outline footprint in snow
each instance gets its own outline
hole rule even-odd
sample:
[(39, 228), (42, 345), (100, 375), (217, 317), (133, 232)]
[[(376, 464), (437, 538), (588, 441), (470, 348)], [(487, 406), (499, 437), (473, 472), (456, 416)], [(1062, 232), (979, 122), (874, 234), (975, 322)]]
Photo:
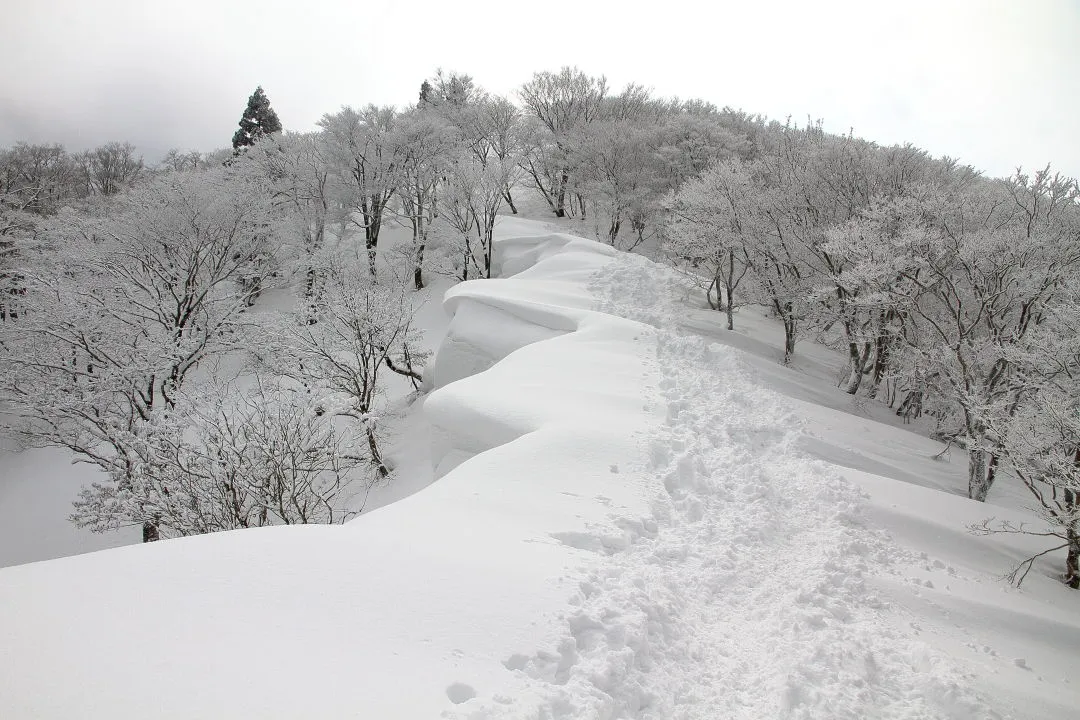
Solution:
[(465, 683), (455, 682), (446, 688), (446, 695), (453, 704), (461, 704), (476, 697), (476, 692), (473, 687)]

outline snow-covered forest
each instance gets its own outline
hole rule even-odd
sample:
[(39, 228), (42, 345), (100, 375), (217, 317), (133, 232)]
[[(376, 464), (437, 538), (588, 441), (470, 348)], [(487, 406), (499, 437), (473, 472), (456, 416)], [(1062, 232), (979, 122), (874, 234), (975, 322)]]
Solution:
[[(147, 542), (236, 530), (234, 546), (173, 542), (94, 556), (128, 558), (140, 571), (177, 562), (189, 581), (216, 552), (245, 564), (237, 582), (272, 594), (277, 551), (298, 583), (328, 582), (329, 593), (371, 592), (359, 575), (335, 589), (332, 568), (356, 561), (400, 604), (418, 587), (392, 578), (397, 567), (421, 568), (434, 604), (445, 591), (450, 624), (478, 622), (498, 601), (468, 610), (470, 588), (515, 584), (493, 622), (506, 642), (459, 641), (481, 681), (450, 681), (443, 696), (409, 705), (385, 687), (366, 701), (372, 717), (426, 717), (445, 701), (463, 717), (1018, 717), (1050, 717), (1078, 698), (1070, 665), (1080, 654), (1080, 420), (1080, 186), (1047, 166), (996, 179), (949, 157), (825, 130), (818, 119), (780, 121), (695, 99), (668, 98), (569, 68), (533, 74), (510, 98), (486, 92), (467, 74), (439, 71), (418, 85), (415, 105), (346, 107), (325, 113), (314, 132), (291, 132), (261, 87), (249, 97), (230, 147), (211, 152), (178, 149), (151, 163), (122, 141), (79, 153), (27, 142), (0, 151), (0, 418), (8, 448), (48, 448), (95, 471), (70, 508), (56, 508), (78, 527)], [(1011, 632), (1027, 623), (1044, 667), (1037, 681), (1018, 654), (998, 692), (959, 656), (957, 635), (916, 641), (909, 628), (942, 621), (913, 606), (899, 568), (914, 567), (917, 596), (943, 569), (967, 595), (953, 610), (973, 613), (980, 582), (1009, 595), (988, 607)], [(814, 451), (779, 384), (798, 384), (797, 401), (836, 412), (845, 433), (870, 423), (858, 462)], [(44, 564), (0, 572), (5, 608), (28, 611), (38, 587), (67, 588)], [(0, 684), (19, 716), (61, 716), (76, 706), (61, 698), (36, 706), (47, 679), (22, 675), (23, 690)], [(512, 650), (537, 640), (519, 626), (572, 597), (571, 638), (545, 637), (547, 650)], [(952, 523), (946, 536), (977, 569), (929, 560), (918, 526)], [(343, 549), (326, 550), (327, 535), (259, 535), (253, 527), (344, 523), (355, 534)], [(424, 639), (393, 627), (405, 617), (364, 605), (386, 621), (373, 646), (412, 658)], [(911, 437), (902, 490), (869, 478), (898, 437)], [(169, 578), (116, 570), (122, 586), (171, 607)], [(295, 718), (324, 679), (303, 671), (298, 697), (281, 699), (277, 714)], [(389, 684), (409, 667), (441, 667), (434, 657), (376, 670), (376, 657), (357, 662)], [(276, 611), (258, 608), (234, 640), (257, 650), (265, 641), (245, 634)], [(395, 539), (425, 536), (448, 546), (408, 556)], [(568, 551), (506, 549), (536, 531)], [(26, 653), (34, 636), (4, 620), (0, 634)], [(1052, 674), (1062, 701), (1027, 704)], [(66, 565), (79, 578), (114, 567), (105, 559)], [(992, 620), (954, 617), (965, 633), (991, 632)], [(216, 685), (203, 707), (242, 709)], [(283, 593), (279, 612), (309, 614), (305, 600)], [(725, 633), (725, 610), (759, 636)], [(884, 620), (889, 605), (906, 608), (910, 627)], [(468, 482), (494, 494), (467, 508)], [(418, 609), (423, 634), (446, 628)], [(199, 713), (199, 704), (177, 704), (165, 716)], [(675, 664), (712, 678), (677, 677)], [(43, 658), (66, 647), (50, 635)], [(327, 557), (300, 570), (306, 551)], [(889, 577), (872, 598), (863, 587)], [(347, 706), (314, 703), (333, 716)], [(104, 624), (123, 635), (122, 616)]]

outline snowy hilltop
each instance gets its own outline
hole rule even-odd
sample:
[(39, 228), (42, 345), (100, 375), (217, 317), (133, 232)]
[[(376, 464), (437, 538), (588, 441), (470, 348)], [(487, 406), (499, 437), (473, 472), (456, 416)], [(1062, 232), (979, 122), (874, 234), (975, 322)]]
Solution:
[[(808, 371), (790, 370), (760, 356), (753, 332), (729, 333), (700, 308), (671, 269), (530, 220), (499, 219), (491, 280), (462, 282), (446, 293), (447, 335), (424, 371), (424, 410), (435, 482), (343, 525), (278, 526), (197, 536), (0, 569), (0, 716), (12, 718), (627, 718), (1065, 718), (1079, 706), (1080, 621), (1070, 589), (1035, 572), (1019, 591), (999, 578), (1009, 565), (1041, 548), (1025, 536), (973, 537), (966, 528), (989, 516), (1024, 521), (1022, 510), (982, 505), (942, 491), (952, 471), (962, 487), (965, 470), (929, 459), (941, 445), (873, 414)], [(774, 328), (763, 316), (745, 326)]]

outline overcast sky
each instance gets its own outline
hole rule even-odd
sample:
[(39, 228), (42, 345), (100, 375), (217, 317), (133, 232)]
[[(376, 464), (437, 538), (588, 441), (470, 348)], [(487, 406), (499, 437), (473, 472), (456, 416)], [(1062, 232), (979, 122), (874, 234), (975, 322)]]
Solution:
[(936, 155), (949, 154), (994, 175), (1008, 174), (1019, 163), (1030, 169), (1050, 161), (1065, 174), (1080, 176), (1080, 3), (1076, 0), (1015, 0), (895, 1), (727, 3), (714, 0), (626, 2), (346, 0), (234, 3), (195, 0), (1, 0), (0, 47), (4, 47), (5, 69), (0, 75), (0, 147), (21, 140), (62, 143), (76, 150), (113, 140), (132, 141), (154, 162), (170, 147), (207, 150), (228, 145), (249, 94), (261, 83), (287, 130), (310, 130), (320, 116), (345, 104), (407, 104), (415, 101), (421, 81), (438, 67), (468, 73), (490, 92), (510, 93), (534, 72), (573, 64), (592, 74), (606, 74), (614, 89), (634, 80), (664, 96), (697, 97), (779, 119), (823, 118), (827, 130), (848, 131), (883, 144), (911, 141)]

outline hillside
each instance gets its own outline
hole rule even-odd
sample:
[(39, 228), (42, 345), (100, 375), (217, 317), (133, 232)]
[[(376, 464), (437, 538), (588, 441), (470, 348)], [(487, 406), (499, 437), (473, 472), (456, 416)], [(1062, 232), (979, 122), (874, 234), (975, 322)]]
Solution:
[(965, 483), (963, 460), (933, 461), (941, 446), (873, 407), (858, 407), (834, 386), (835, 355), (804, 342), (792, 370), (777, 365), (773, 322), (747, 310), (729, 333), (666, 268), (531, 221), (502, 218), (495, 258), (501, 279), (463, 283), (446, 293), (447, 334), (425, 376), (431, 389), (416, 420), (416, 437), (429, 437), (435, 483), (342, 526), (273, 527), (132, 546), (0, 570), (0, 702), (4, 717), (731, 718), (1062, 718), (1080, 705), (1073, 669), (1080, 659), (1077, 595), (1054, 580), (1056, 557), (1039, 564), (1019, 591), (999, 579), (1017, 561), (1044, 548), (1033, 538), (972, 536), (966, 526), (989, 516), (1029, 520), (1019, 496), (1002, 480), (986, 506), (958, 496)]

